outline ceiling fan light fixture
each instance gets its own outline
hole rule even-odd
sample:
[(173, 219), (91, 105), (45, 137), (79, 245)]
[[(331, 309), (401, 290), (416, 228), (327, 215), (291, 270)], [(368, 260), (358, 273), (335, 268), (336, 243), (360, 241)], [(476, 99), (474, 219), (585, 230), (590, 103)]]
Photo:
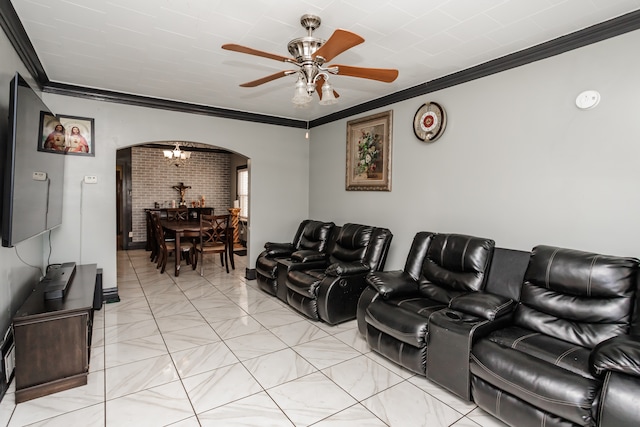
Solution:
[(325, 82), (322, 86), (322, 97), (318, 104), (322, 105), (332, 105), (338, 102), (334, 94), (333, 86), (325, 78)]
[(296, 107), (304, 107), (308, 106), (312, 99), (311, 95), (307, 92), (307, 87), (301, 76), (299, 76), (295, 86), (295, 90), (294, 95), (292, 99), (292, 103), (296, 105)]
[(398, 77), (398, 70), (393, 69), (371, 68), (331, 64), (325, 65), (334, 58), (347, 50), (364, 42), (362, 37), (347, 30), (337, 29), (333, 32), (330, 38), (326, 40), (313, 36), (313, 32), (320, 26), (321, 20), (317, 15), (307, 14), (301, 17), (300, 23), (307, 31), (307, 35), (293, 39), (287, 45), (290, 57), (274, 54), (235, 44), (222, 44), (223, 49), (270, 59), (296, 66), (297, 69), (281, 71), (262, 78), (241, 84), (240, 87), (255, 87), (286, 76), (297, 74), (298, 79), (296, 83), (292, 103), (298, 108), (308, 107), (311, 102), (313, 94), (317, 92), (320, 98), (320, 105), (329, 105), (336, 104), (339, 96), (327, 81), (329, 75), (342, 75), (391, 83)]

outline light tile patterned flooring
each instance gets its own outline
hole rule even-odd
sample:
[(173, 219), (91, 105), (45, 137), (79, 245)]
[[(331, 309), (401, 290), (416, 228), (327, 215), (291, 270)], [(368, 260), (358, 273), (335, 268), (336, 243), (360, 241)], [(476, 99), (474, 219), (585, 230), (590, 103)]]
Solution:
[(118, 286), (121, 302), (106, 305), (96, 313), (88, 385), (15, 405), (13, 384), (0, 404), (0, 426), (181, 426), (316, 426), (320, 427), (357, 426), (420, 426), (491, 427), (504, 425), (472, 404), (461, 400), (426, 380), (387, 361), (371, 351), (357, 329), (355, 321), (335, 326), (308, 320), (275, 298), (258, 289), (256, 282), (244, 279), (246, 257), (236, 257), (236, 270), (227, 275), (216, 258), (206, 262), (205, 277), (183, 265), (180, 277), (174, 278), (172, 264), (163, 275), (149, 261), (149, 252), (137, 251), (118, 251)]

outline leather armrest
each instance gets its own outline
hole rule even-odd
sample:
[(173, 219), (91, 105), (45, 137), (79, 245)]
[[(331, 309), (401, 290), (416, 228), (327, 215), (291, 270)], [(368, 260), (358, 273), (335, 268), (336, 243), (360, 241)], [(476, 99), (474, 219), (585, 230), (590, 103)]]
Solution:
[(376, 272), (370, 273), (366, 279), (367, 283), (372, 287), (385, 299), (417, 293), (419, 292), (418, 282), (410, 275), (404, 271), (398, 270), (399, 271)]
[(279, 269), (281, 265), (287, 271), (303, 270), (312, 269), (324, 269), (326, 266), (326, 260), (319, 261), (315, 261), (303, 262), (296, 261), (290, 258), (284, 258), (282, 259), (278, 259)]
[(631, 375), (640, 377), (640, 336), (622, 335), (603, 341), (594, 348), (590, 355), (590, 364), (594, 375), (600, 375), (607, 371), (615, 371)]
[(516, 306), (516, 302), (510, 298), (503, 296), (485, 292), (472, 292), (453, 298), (450, 302), (449, 307), (454, 310), (473, 315), (492, 321), (497, 318), (513, 311)]
[(350, 276), (360, 274), (364, 274), (370, 272), (369, 267), (359, 262), (353, 263), (334, 263), (328, 266), (325, 273), (330, 276)]
[(294, 246), (290, 243), (279, 243), (267, 242), (264, 246), (266, 250), (266, 254), (268, 257), (283, 256), (290, 256), (294, 249)]
[(324, 253), (313, 250), (299, 250), (291, 254), (291, 257), (294, 261), (306, 263), (305, 262), (321, 261), (325, 261), (328, 256)]

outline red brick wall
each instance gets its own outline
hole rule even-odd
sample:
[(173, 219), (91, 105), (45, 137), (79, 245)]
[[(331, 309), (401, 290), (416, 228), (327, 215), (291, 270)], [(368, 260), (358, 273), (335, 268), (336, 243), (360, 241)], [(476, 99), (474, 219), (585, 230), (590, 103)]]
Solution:
[(180, 193), (172, 187), (182, 182), (187, 186), (192, 186), (185, 193), (185, 201), (190, 205), (192, 200), (199, 200), (204, 194), (207, 207), (214, 207), (214, 213), (226, 213), (228, 208), (232, 206), (230, 193), (231, 183), (230, 162), (231, 154), (225, 153), (202, 152), (192, 151), (191, 157), (187, 163), (179, 167), (167, 164), (161, 150), (141, 147), (132, 147), (132, 200), (133, 242), (146, 242), (146, 223), (144, 209), (153, 208), (155, 202), (159, 202), (161, 207), (170, 207), (171, 201), (175, 200), (177, 205), (180, 200)]

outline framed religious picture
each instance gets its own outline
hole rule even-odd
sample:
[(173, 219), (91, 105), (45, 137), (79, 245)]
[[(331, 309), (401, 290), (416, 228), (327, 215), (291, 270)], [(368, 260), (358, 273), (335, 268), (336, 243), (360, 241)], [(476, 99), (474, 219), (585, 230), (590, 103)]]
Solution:
[(40, 133), (38, 143), (38, 151), (69, 155), (95, 156), (94, 139), (94, 119), (80, 117), (59, 115), (55, 116), (43, 111), (40, 115)]
[(347, 125), (346, 170), (346, 190), (358, 190), (391, 191), (391, 150), (392, 128), (392, 110), (385, 112), (349, 121)]

